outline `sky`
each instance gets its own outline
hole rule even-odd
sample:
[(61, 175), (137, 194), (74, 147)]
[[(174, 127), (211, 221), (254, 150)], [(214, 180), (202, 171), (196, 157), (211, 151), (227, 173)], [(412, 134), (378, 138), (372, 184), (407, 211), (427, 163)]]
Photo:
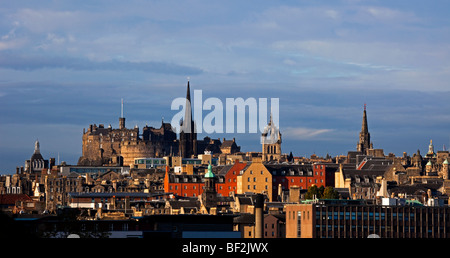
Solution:
[[(367, 103), (368, 124), (374, 147), (399, 156), (406, 151), (410, 156), (418, 150), (425, 154), (432, 138), (436, 151), (450, 147), (450, 94), (448, 84), (450, 80), (450, 2), (438, 0), (432, 1), (407, 0), (389, 1), (360, 0), (320, 1), (301, 0), (291, 1), (217, 1), (213, 0), (159, 1), (101, 1), (2, 1), (0, 8), (0, 174), (10, 174), (32, 156), (35, 140), (39, 140), (44, 159), (52, 157), (75, 165), (81, 154), (82, 130), (92, 124), (105, 124), (117, 128), (123, 99), (127, 127), (160, 126), (163, 119), (167, 122), (179, 111), (170, 110), (174, 98), (185, 97), (188, 77), (192, 90), (202, 90), (204, 99), (214, 97), (223, 101), (227, 98), (279, 98), (279, 125), (282, 136), (282, 151), (296, 156), (325, 155), (341, 155), (355, 149), (361, 127), (363, 107)], [(209, 134), (213, 138), (235, 138), (242, 151), (261, 151), (260, 133), (232, 134)]]

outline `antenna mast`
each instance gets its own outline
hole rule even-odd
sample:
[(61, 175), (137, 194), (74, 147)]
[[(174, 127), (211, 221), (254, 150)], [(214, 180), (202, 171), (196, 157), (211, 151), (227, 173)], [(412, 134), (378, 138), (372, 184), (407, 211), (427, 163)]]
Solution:
[(123, 101), (123, 97), (121, 100), (121, 118), (125, 117), (123, 115), (123, 108), (124, 106)]

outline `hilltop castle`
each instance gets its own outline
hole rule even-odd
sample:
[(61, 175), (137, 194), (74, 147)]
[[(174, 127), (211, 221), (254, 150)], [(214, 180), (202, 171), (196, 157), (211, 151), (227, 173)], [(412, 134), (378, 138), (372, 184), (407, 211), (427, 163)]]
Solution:
[(223, 142), (206, 137), (202, 140), (197, 140), (197, 134), (195, 128), (195, 123), (192, 118), (190, 91), (189, 80), (187, 84), (186, 105), (186, 112), (183, 120), (180, 125), (182, 129), (178, 140), (177, 135), (170, 123), (165, 123), (162, 121), (160, 128), (155, 128), (147, 126), (143, 127), (141, 135), (137, 125), (133, 128), (126, 128), (125, 123), (125, 117), (123, 117), (123, 110), (119, 122), (119, 128), (114, 130), (110, 124), (107, 128), (102, 124), (91, 124), (87, 130), (83, 128), (82, 145), (82, 155), (78, 161), (78, 165), (91, 166), (113, 165), (128, 166), (134, 164), (134, 159), (146, 157), (157, 158), (168, 156), (180, 156), (184, 158), (190, 158), (206, 151), (216, 154), (232, 154), (240, 151), (240, 147), (236, 145), (235, 140), (227, 140), (223, 139)]
[(162, 157), (178, 152), (178, 143), (176, 138), (176, 134), (169, 123), (162, 122), (160, 129), (146, 126), (142, 130), (142, 136), (137, 126), (131, 129), (125, 128), (125, 117), (120, 117), (120, 125), (118, 129), (113, 129), (110, 124), (106, 129), (103, 124), (96, 125), (92, 123), (87, 130), (83, 129), (82, 146), (82, 155), (78, 161), (78, 165), (94, 165), (96, 166), (109, 164), (112, 165), (122, 165), (127, 166), (134, 163), (134, 158), (141, 157)]

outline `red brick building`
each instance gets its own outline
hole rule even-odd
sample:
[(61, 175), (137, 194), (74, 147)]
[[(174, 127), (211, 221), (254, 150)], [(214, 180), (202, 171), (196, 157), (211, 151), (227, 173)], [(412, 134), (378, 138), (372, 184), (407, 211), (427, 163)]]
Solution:
[[(266, 183), (272, 187), (272, 200), (277, 200), (278, 190), (288, 190), (292, 186), (297, 186), (301, 189), (306, 189), (312, 185), (321, 186), (334, 186), (334, 173), (335, 169), (331, 168), (327, 169), (327, 164), (307, 164), (303, 165), (293, 164), (263, 164), (272, 175), (271, 182)], [(192, 175), (184, 174), (179, 174), (169, 173), (166, 169), (166, 175), (164, 181), (164, 186), (165, 192), (184, 197), (196, 197), (202, 194), (204, 187), (204, 180), (203, 175), (197, 174)], [(216, 187), (217, 193), (221, 196), (230, 196), (232, 192), (237, 193), (238, 185), (238, 181), (237, 177), (245, 171), (250, 163), (243, 163), (236, 160), (235, 164), (221, 167), (216, 167), (214, 173), (216, 177)]]
[[(164, 181), (164, 186), (165, 192), (169, 192), (179, 196), (188, 197), (196, 197), (201, 195), (203, 191), (204, 187), (204, 179), (203, 175), (196, 174), (192, 175), (184, 174), (177, 174), (169, 173), (166, 169), (166, 175)], [(237, 177), (241, 171), (245, 168), (247, 164), (236, 161), (235, 165), (228, 165), (223, 167), (218, 170), (217, 167), (215, 172), (216, 186), (216, 190), (219, 195), (224, 196), (230, 196), (231, 192), (236, 193), (237, 185)]]
[(310, 186), (315, 185), (319, 187), (322, 186), (334, 186), (334, 171), (336, 170), (331, 168), (327, 169), (327, 164), (307, 164), (303, 165), (293, 164), (266, 164), (265, 166), (269, 171), (272, 174), (273, 200), (277, 200), (277, 196), (279, 195), (279, 190), (283, 191), (288, 190), (293, 186), (297, 186), (301, 189), (308, 189)]

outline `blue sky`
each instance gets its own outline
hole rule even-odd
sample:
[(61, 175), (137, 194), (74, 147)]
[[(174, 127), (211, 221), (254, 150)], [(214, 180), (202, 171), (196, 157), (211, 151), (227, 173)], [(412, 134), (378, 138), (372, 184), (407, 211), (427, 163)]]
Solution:
[[(399, 155), (404, 151), (411, 154), (419, 149), (425, 153), (431, 138), (437, 151), (450, 146), (449, 84), (450, 78), (450, 22), (448, 1), (373, 1), (369, 0), (311, 1), (109, 1), (4, 1), (0, 6), (0, 174), (12, 173), (31, 156), (36, 138), (41, 142), (41, 151), (45, 158), (54, 157), (74, 165), (81, 154), (81, 138), (83, 129), (94, 123), (117, 126), (120, 113), (120, 99), (124, 98), (127, 127), (148, 125), (159, 127), (162, 117), (168, 122), (176, 112), (169, 109), (172, 100), (185, 95), (186, 80), (189, 76), (192, 89), (202, 89), (204, 97), (280, 98), (280, 129), (283, 136), (283, 150), (299, 156), (344, 154), (355, 147), (361, 124), (363, 104), (367, 103), (369, 126), (374, 146)], [(260, 151), (259, 134), (216, 134), (214, 138), (235, 137), (244, 151)]]

